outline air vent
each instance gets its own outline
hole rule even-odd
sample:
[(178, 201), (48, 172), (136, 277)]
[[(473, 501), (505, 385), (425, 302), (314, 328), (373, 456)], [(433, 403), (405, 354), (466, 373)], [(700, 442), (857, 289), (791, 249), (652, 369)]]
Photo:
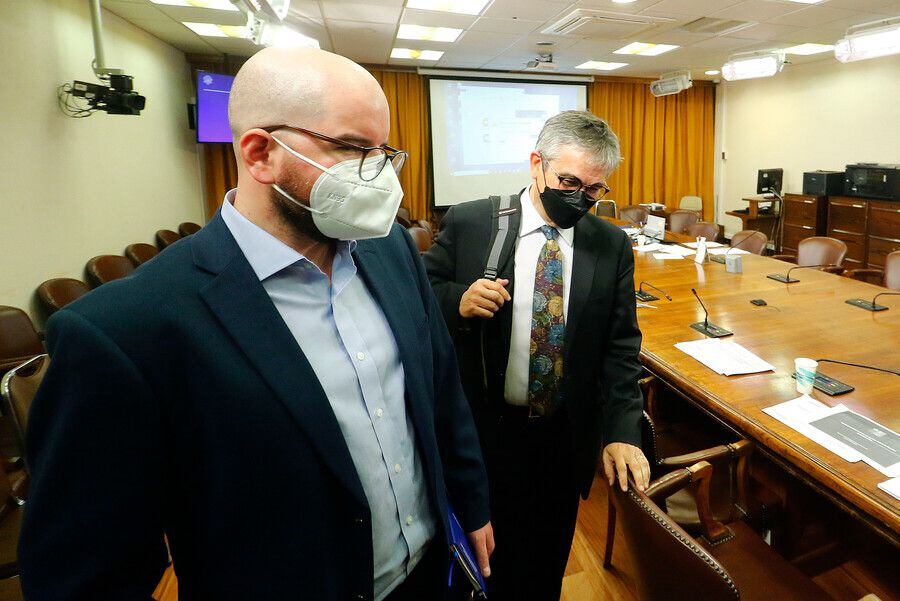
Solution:
[(718, 36), (727, 35), (758, 24), (758, 22), (733, 20), (718, 19), (707, 17), (702, 17), (686, 24), (679, 28), (678, 31)]
[(576, 34), (580, 38), (616, 39), (643, 34), (663, 24), (673, 23), (676, 19), (618, 13), (588, 9), (578, 9), (571, 12), (540, 32), (546, 34), (563, 36)]

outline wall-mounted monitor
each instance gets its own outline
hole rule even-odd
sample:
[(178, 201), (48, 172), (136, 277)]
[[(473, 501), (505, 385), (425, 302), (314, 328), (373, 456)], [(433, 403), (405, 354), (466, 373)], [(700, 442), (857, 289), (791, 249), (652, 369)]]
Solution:
[(203, 143), (230, 143), (232, 139), (228, 117), (228, 104), (229, 96), (234, 77), (227, 75), (198, 71), (197, 76), (197, 141)]

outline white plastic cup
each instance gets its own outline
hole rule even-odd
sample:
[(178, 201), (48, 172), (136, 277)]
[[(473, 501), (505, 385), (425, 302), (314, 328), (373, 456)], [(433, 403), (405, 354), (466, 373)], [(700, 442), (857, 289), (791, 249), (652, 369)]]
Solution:
[(644, 245), (646, 241), (646, 236), (642, 234), (638, 234), (636, 237), (637, 245), (639, 247)]
[(814, 387), (813, 384), (818, 365), (817, 361), (807, 358), (795, 358), (796, 389), (798, 393), (805, 394), (811, 394)]

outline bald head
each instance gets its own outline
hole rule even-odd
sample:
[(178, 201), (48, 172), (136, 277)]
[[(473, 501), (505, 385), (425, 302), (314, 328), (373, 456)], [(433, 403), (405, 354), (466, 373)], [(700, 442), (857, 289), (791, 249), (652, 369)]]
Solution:
[(286, 124), (312, 129), (334, 112), (351, 107), (360, 111), (373, 111), (387, 117), (387, 103), (379, 84), (364, 68), (344, 57), (317, 49), (307, 48), (286, 49), (266, 48), (251, 57), (240, 69), (233, 83), (230, 94), (228, 112), (233, 139), (236, 143), (242, 134), (252, 128)]

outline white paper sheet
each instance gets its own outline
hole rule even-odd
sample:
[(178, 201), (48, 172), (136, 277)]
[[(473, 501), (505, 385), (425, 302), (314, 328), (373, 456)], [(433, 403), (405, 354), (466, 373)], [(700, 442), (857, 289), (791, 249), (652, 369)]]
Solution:
[(841, 404), (834, 407), (829, 407), (807, 395), (763, 409), (765, 413), (780, 421), (849, 462), (856, 462), (862, 460), (862, 454), (809, 424), (812, 421), (846, 410), (845, 406)]
[(652, 243), (646, 244), (642, 246), (638, 246), (634, 247), (635, 251), (643, 253), (646, 252), (657, 251), (664, 247), (661, 243)]
[(878, 483), (877, 486), (886, 492), (887, 492), (896, 498), (900, 500), (900, 477), (896, 477), (881, 483)]
[(626, 235), (631, 236), (635, 235), (639, 233), (640, 233), (640, 228), (632, 227), (623, 227), (622, 230)]
[(682, 246), (674, 245), (662, 245), (660, 252), (679, 256), (684, 257), (689, 256), (693, 256), (696, 251)]
[[(723, 244), (717, 242), (713, 242), (707, 241), (706, 245), (708, 249), (716, 248), (724, 246)], [(697, 242), (690, 242), (683, 245), (693, 249), (697, 249)]]
[(657, 252), (653, 254), (654, 258), (662, 260), (680, 260), (684, 258), (684, 257), (680, 255), (661, 252)]
[(726, 376), (775, 371), (773, 366), (737, 343), (719, 338), (708, 338), (699, 340), (678, 343), (674, 346), (718, 373)]
[(711, 255), (737, 254), (752, 254), (747, 251), (739, 248), (726, 247), (722, 247), (714, 248), (710, 248), (707, 252)]

